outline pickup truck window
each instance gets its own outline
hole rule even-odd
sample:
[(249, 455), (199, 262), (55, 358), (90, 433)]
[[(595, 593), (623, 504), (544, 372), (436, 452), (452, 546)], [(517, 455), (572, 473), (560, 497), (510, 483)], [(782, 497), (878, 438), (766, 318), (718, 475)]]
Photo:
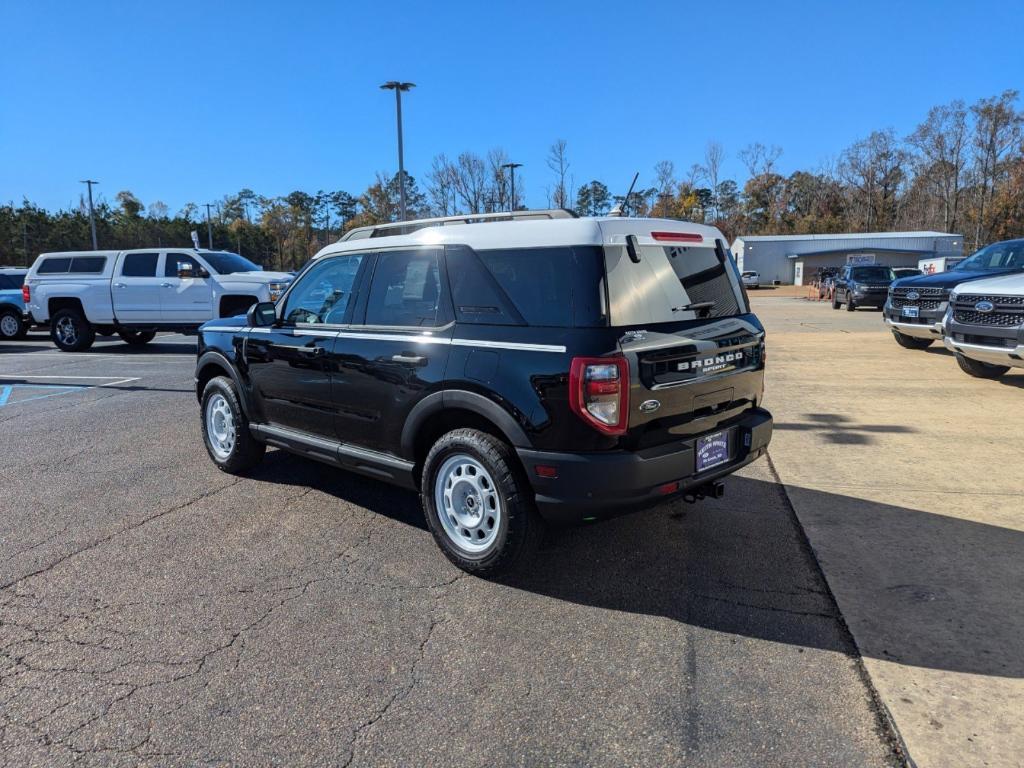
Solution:
[(126, 255), (122, 265), (121, 275), (125, 277), (155, 277), (157, 272), (158, 253), (137, 253)]
[(193, 275), (198, 275), (201, 268), (205, 268), (198, 261), (188, 254), (174, 253), (167, 253), (164, 272), (164, 277), (178, 277), (179, 263), (188, 263), (192, 265)]
[(262, 271), (262, 267), (237, 254), (229, 252), (205, 252), (201, 256), (207, 261), (214, 272), (220, 274), (225, 274)]
[(37, 274), (61, 274), (65, 273), (90, 274), (97, 274), (103, 271), (106, 261), (106, 257), (86, 257), (56, 257), (44, 259), (37, 270)]

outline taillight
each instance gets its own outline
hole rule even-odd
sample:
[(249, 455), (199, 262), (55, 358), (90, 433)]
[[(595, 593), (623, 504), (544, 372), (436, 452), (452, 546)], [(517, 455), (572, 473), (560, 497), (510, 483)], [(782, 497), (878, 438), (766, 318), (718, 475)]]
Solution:
[(604, 434), (621, 435), (627, 432), (628, 408), (629, 370), (627, 360), (621, 357), (603, 358), (585, 358), (577, 357), (572, 359), (569, 380), (571, 409), (593, 427)]
[(668, 231), (651, 231), (651, 237), (656, 241), (679, 242), (688, 242), (699, 243), (703, 242), (703, 236), (697, 233), (676, 232)]
[(30, 298), (31, 294), (30, 287), (27, 283), (23, 284), (21, 290), (24, 303), (27, 304), (30, 302)]

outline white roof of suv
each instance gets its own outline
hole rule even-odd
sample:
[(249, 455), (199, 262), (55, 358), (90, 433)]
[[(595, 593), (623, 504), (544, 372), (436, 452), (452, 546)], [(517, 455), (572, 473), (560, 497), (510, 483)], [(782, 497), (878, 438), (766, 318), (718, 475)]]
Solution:
[(641, 244), (654, 244), (653, 232), (670, 232), (700, 236), (701, 240), (678, 244), (713, 247), (718, 238), (725, 244), (724, 236), (714, 227), (675, 220), (616, 217), (598, 217), (594, 218), (563, 218), (544, 220), (500, 221), (427, 227), (402, 235), (344, 240), (328, 245), (315, 255), (314, 260), (327, 255), (347, 252), (433, 245), (455, 244), (466, 245), (477, 250), (491, 250), (501, 248), (527, 248), (581, 245), (623, 245), (627, 235), (635, 235)]

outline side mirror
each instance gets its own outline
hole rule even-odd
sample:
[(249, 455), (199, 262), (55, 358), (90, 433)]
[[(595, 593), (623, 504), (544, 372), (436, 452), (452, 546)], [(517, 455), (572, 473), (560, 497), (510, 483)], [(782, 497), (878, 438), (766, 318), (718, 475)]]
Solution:
[(177, 275), (179, 279), (208, 278), (209, 274), (206, 269), (201, 267), (197, 270), (194, 270), (192, 262), (178, 262), (177, 269)]
[(250, 327), (268, 327), (273, 325), (277, 321), (276, 307), (274, 303), (268, 302), (260, 302), (251, 306), (246, 314), (247, 322)]

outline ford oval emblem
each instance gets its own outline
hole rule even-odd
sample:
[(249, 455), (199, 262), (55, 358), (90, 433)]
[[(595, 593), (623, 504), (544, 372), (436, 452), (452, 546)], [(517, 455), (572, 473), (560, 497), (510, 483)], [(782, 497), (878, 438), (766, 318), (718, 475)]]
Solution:
[(906, 299), (911, 300), (916, 300), (920, 298), (920, 294), (915, 291), (909, 291), (906, 295)]
[(645, 413), (651, 413), (659, 409), (661, 404), (658, 400), (651, 399), (643, 402), (639, 405), (639, 410)]
[(994, 304), (989, 301), (981, 301), (975, 304), (975, 310), (981, 313), (991, 313), (994, 309)]

